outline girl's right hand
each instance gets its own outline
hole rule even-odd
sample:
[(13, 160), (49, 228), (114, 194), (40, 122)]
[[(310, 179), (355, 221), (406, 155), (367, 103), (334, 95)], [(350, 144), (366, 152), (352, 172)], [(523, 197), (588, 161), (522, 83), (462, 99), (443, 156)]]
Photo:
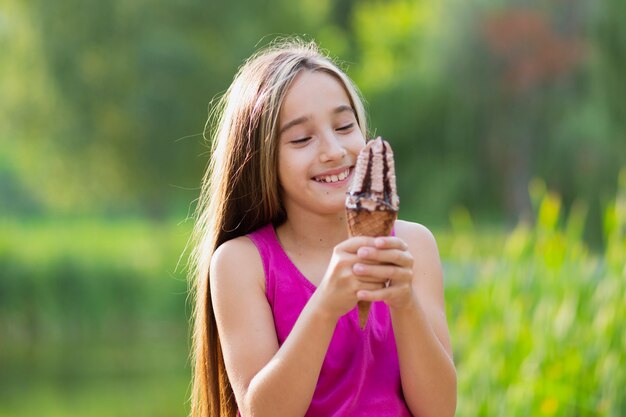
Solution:
[(375, 246), (375, 240), (371, 237), (358, 236), (350, 238), (342, 242), (335, 247), (329, 265), (317, 291), (319, 305), (321, 310), (331, 315), (333, 319), (338, 319), (354, 308), (358, 301), (357, 292), (361, 290), (376, 290), (384, 287), (385, 283), (375, 279), (369, 280), (362, 276), (355, 276), (353, 269), (355, 262), (364, 263), (362, 258), (357, 257), (357, 250), (364, 246)]

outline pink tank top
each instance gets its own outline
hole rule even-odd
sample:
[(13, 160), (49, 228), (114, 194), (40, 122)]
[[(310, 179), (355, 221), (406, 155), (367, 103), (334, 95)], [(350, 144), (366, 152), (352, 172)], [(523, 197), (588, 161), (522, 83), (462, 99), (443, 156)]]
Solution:
[[(388, 306), (382, 302), (374, 302), (371, 308), (367, 324), (364, 330), (360, 330), (357, 307), (339, 319), (324, 360), (314, 394), (306, 417), (350, 416), (369, 416), (386, 417), (411, 416), (402, 393), (397, 351)], [(272, 308), (278, 341), (281, 346), (288, 336), (301, 312), (316, 288), (297, 268), (289, 258), (279, 243), (273, 226), (269, 224), (248, 235), (259, 251), (264, 267), (266, 279), (266, 296)]]

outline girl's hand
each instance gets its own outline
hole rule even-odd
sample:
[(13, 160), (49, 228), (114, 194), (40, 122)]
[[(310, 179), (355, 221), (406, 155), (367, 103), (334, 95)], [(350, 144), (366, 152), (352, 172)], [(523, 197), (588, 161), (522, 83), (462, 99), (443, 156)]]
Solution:
[(318, 301), (323, 311), (330, 313), (332, 318), (337, 319), (355, 307), (358, 301), (357, 293), (361, 291), (371, 291), (383, 288), (386, 280), (375, 277), (371, 277), (366, 274), (357, 274), (354, 268), (356, 264), (364, 264), (368, 262), (356, 254), (361, 248), (368, 247), (374, 251), (376, 247), (375, 238), (360, 236), (350, 238), (340, 243), (334, 248), (331, 260), (324, 276), (316, 292)]
[[(361, 247), (357, 251), (358, 262), (353, 265), (354, 274), (363, 282), (378, 283), (379, 288), (359, 290), (357, 295), (358, 301), (384, 301), (392, 308), (400, 309), (408, 306), (415, 301), (413, 294), (413, 267), (414, 259), (408, 249), (408, 245), (401, 239), (397, 237), (379, 237), (374, 239), (374, 245)], [(380, 284), (384, 284), (388, 282), (388, 286), (380, 288)]]

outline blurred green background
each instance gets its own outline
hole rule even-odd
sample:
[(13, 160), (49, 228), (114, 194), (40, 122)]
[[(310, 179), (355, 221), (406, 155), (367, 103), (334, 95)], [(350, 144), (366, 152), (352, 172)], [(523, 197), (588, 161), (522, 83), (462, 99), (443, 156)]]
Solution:
[(242, 60), (278, 36), (297, 34), (316, 41), (338, 59), (366, 96), (373, 134), (385, 135), (396, 150), (402, 217), (427, 225), (438, 238), (444, 268), (448, 316), (459, 377), (458, 416), (626, 416), (626, 76), (626, 8), (617, 0), (589, 1), (489, 0), (389, 1), (349, 0), (255, 1), (75, 0), (0, 0), (0, 416), (186, 416), (189, 386), (187, 285), (185, 279), (186, 244), (192, 227), (192, 213), (209, 148), (202, 136), (210, 102), (226, 89)]

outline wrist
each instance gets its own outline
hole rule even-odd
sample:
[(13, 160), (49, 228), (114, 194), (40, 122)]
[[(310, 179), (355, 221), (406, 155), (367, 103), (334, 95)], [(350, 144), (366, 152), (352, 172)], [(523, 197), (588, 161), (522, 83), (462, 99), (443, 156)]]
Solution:
[(421, 312), (421, 307), (417, 298), (413, 293), (410, 297), (405, 303), (399, 304), (389, 305), (390, 312), (392, 317), (397, 316), (403, 317), (404, 316), (410, 316), (415, 314)]
[(319, 294), (317, 290), (312, 296), (308, 304), (310, 311), (311, 316), (318, 322), (324, 323), (330, 325), (335, 326), (339, 320), (342, 315), (329, 308), (322, 302), (323, 298)]

